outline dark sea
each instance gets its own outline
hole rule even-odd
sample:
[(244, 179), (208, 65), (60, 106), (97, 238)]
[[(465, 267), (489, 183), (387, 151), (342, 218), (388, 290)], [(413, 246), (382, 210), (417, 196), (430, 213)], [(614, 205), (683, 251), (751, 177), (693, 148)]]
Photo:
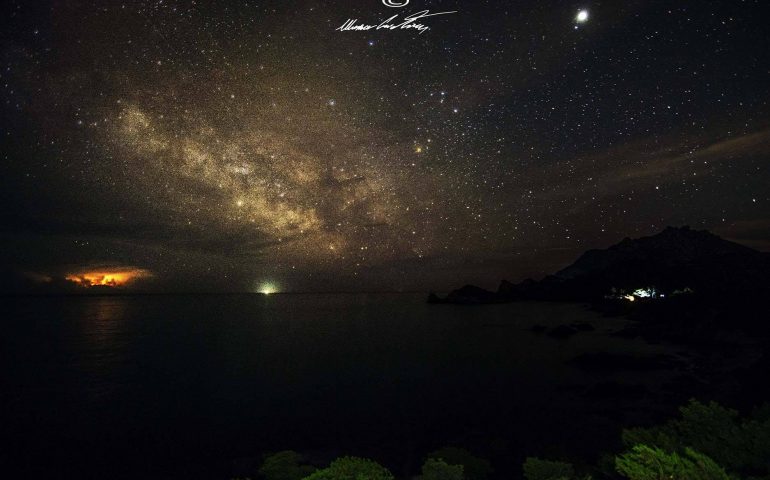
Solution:
[[(0, 299), (0, 382), (0, 439), (0, 478), (194, 478), (226, 479), (251, 472), (263, 453), (294, 448), (320, 463), (343, 454), (368, 456), (386, 465), (398, 476), (417, 473), (425, 454), (444, 445), (461, 446), (491, 460), (500, 478), (507, 478), (525, 455), (595, 454), (617, 444), (621, 424), (665, 414), (654, 394), (678, 372), (670, 371), (583, 371), (570, 361), (582, 353), (599, 351), (643, 354), (672, 353), (670, 347), (611, 336), (627, 322), (619, 318), (604, 318), (580, 305), (532, 303), (467, 307), (426, 304), (424, 294), (290, 294), (281, 295), (190, 295), (164, 296), (25, 297)], [(561, 340), (531, 330), (534, 325), (554, 326), (585, 321), (596, 328)]]

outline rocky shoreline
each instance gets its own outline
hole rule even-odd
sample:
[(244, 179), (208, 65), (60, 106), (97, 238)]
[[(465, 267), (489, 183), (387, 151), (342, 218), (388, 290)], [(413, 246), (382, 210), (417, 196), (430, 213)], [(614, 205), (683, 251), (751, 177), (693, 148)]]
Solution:
[[(687, 366), (678, 358), (643, 358), (599, 352), (584, 355), (572, 361), (578, 368), (595, 371), (609, 369), (631, 371), (666, 369), (681, 371), (679, 379), (666, 387), (678, 403), (684, 395), (712, 398), (747, 407), (760, 400), (770, 398), (770, 387), (764, 379), (770, 377), (770, 322), (767, 316), (766, 298), (770, 298), (770, 255), (720, 238), (708, 232), (669, 227), (657, 235), (633, 240), (627, 239), (604, 250), (589, 250), (570, 266), (539, 281), (529, 279), (517, 284), (502, 281), (496, 292), (469, 285), (453, 291), (443, 298), (430, 293), (428, 303), (473, 306), (529, 301), (580, 302), (607, 317), (623, 317), (630, 320), (627, 326), (610, 334), (626, 338), (642, 338), (646, 343), (678, 345), (688, 350)], [(591, 329), (591, 325), (566, 324), (549, 327), (533, 325), (531, 331), (564, 341)], [(613, 395), (639, 395), (639, 387), (609, 383), (599, 389), (614, 391)]]

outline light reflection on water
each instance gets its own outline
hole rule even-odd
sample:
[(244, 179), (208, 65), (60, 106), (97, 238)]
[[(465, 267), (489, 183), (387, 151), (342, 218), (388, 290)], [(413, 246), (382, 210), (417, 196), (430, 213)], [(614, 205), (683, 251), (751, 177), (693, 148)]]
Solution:
[(76, 363), (78, 369), (84, 377), (92, 380), (87, 384), (88, 392), (86, 398), (96, 401), (113, 393), (119, 385), (120, 379), (114, 375), (120, 368), (121, 364), (127, 361), (128, 337), (126, 330), (129, 326), (125, 325), (127, 308), (127, 303), (122, 297), (108, 297), (96, 297), (82, 305), (82, 313), (78, 319), (78, 336), (73, 345), (76, 350), (72, 353), (79, 359)]

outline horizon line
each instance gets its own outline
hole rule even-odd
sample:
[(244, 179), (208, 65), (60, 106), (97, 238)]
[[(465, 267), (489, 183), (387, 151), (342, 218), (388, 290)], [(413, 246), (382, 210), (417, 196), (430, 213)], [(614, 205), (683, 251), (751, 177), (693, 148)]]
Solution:
[(110, 296), (177, 296), (196, 295), (207, 296), (250, 295), (267, 297), (281, 295), (324, 295), (347, 294), (416, 294), (441, 293), (444, 291), (438, 290), (341, 290), (339, 291), (292, 291), (267, 293), (246, 291), (223, 291), (219, 292), (215, 291), (190, 291), (168, 292), (125, 291), (107, 292), (103, 291), (95, 292), (16, 292), (0, 293), (0, 298), (17, 297), (87, 297)]

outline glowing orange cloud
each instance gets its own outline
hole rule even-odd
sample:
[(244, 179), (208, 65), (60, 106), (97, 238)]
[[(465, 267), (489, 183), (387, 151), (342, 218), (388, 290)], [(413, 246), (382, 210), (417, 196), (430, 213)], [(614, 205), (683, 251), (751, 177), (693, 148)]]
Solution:
[(129, 267), (109, 269), (105, 268), (96, 270), (87, 270), (66, 275), (65, 279), (85, 288), (96, 286), (119, 287), (124, 286), (138, 279), (143, 278), (151, 277), (152, 273), (148, 270), (139, 268)]

